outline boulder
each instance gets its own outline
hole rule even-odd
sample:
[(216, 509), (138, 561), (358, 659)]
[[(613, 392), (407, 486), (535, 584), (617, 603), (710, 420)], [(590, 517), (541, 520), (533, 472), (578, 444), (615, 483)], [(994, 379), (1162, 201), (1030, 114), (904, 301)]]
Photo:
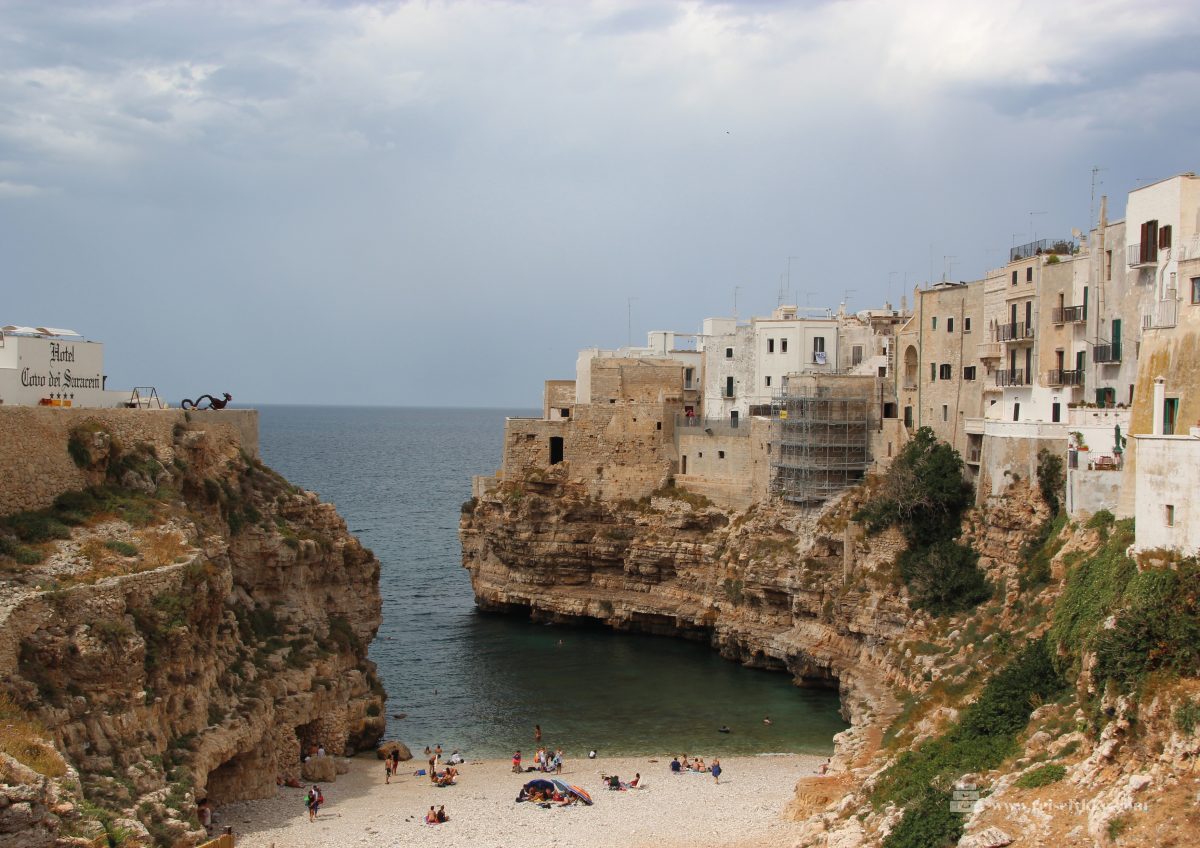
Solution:
[(990, 827), (980, 832), (963, 837), (958, 844), (958, 848), (1003, 848), (1013, 842), (1014, 838), (999, 828)]
[(301, 767), (301, 776), (303, 780), (313, 782), (332, 782), (336, 780), (337, 770), (334, 758), (327, 757), (311, 757), (304, 762)]
[(382, 742), (377, 750), (377, 758), (382, 759), (389, 758), (394, 750), (399, 752), (399, 757), (401, 761), (406, 761), (411, 760), (413, 756), (409, 748), (402, 742), (395, 740)]

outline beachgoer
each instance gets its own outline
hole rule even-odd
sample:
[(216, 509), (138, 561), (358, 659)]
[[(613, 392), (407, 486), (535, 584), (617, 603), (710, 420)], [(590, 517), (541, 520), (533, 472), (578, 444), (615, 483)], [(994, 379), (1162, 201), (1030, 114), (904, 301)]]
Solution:
[(768, 726), (772, 724), (772, 722), (769, 716), (765, 716), (763, 720), (763, 724)]
[(723, 733), (727, 733), (725, 734), (731, 733), (731, 729), (726, 725), (722, 725), (717, 732)]
[(433, 752), (431, 748), (427, 745), (424, 751), (424, 756), (428, 756), (432, 755)]
[(821, 764), (818, 770), (818, 774), (823, 775), (827, 773), (831, 763), (831, 758), (827, 758), (825, 762)]
[(391, 755), (393, 767), (392, 770), (394, 775), (399, 775), (400, 759), (399, 749), (397, 748), (392, 750), (392, 755)]
[(315, 821), (318, 817), (319, 813), (319, 809), (324, 800), (319, 786), (314, 784), (310, 789), (306, 799), (306, 805), (308, 809), (310, 822)]
[(512, 771), (515, 773), (521, 773), (522, 770), (521, 765), (522, 759), (520, 750), (517, 750), (512, 757)]
[(435, 755), (440, 759), (443, 752), (440, 744), (436, 744), (434, 751)]
[(635, 773), (635, 777), (629, 784), (630, 788), (638, 788), (640, 781), (640, 773)]
[(447, 760), (447, 764), (452, 765), (462, 764), (466, 761), (456, 748)]
[(428, 770), (431, 781), (436, 783), (437, 778), (436, 761), (436, 755), (429, 757), (428, 764)]
[(385, 784), (390, 784), (390, 779), (393, 772), (393, 765), (390, 756), (385, 759)]
[(207, 799), (202, 799), (198, 804), (197, 811), (197, 815), (200, 823), (210, 835), (212, 831), (212, 809)]
[(539, 724), (535, 724), (534, 733), (534, 738), (535, 742), (541, 742), (542, 738), (542, 731)]
[(425, 817), (425, 824), (434, 825), (439, 823), (435, 807), (431, 805)]
[(438, 823), (446, 823), (449, 819), (448, 815), (445, 811), (444, 805), (442, 805), (438, 808), (436, 816)]
[(553, 763), (555, 772), (561, 774), (563, 765), (563, 753), (561, 748), (557, 749), (553, 758)]
[(714, 778), (714, 782), (719, 784), (719, 778), (722, 771), (718, 758), (714, 758), (711, 768), (711, 773)]
[(595, 749), (591, 749), (593, 750), (590, 750), (588, 755), (589, 759), (595, 759), (597, 756), (597, 752)]
[(678, 757), (674, 757), (670, 765), (670, 769), (672, 773), (677, 774), (681, 774), (682, 768)]
[(317, 753), (317, 757), (322, 757), (326, 756), (326, 752), (322, 744), (321, 746), (318, 747)]

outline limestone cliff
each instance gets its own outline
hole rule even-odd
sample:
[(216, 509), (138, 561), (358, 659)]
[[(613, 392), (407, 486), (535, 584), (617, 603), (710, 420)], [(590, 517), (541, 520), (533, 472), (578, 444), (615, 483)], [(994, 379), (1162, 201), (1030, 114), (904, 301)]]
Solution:
[[(292, 486), (244, 450), (238, 439), (180, 414), (165, 423), (168, 434), (154, 443), (123, 444), (99, 421), (81, 422), (55, 450), (70, 453), (92, 488), (63, 494), (49, 509), (0, 518), (0, 577), (4, 582), (0, 621), (0, 708), (24, 722), (21, 739), (0, 739), (0, 845), (54, 846), (104, 832), (126, 844), (193, 845), (204, 835), (195, 821), (195, 800), (206, 795), (214, 804), (273, 794), (277, 779), (301, 776), (301, 751), (318, 744), (336, 756), (374, 745), (383, 731), (383, 693), (366, 653), (380, 621), (379, 562), (351, 536), (333, 507)], [(333, 759), (320, 770), (333, 772)]]
[[(962, 534), (992, 587), (991, 601), (940, 619), (913, 608), (895, 562), (905, 543), (896, 529), (869, 536), (849, 518), (871, 495), (872, 481), (817, 513), (762, 505), (730, 513), (670, 484), (640, 501), (598, 501), (553, 467), (496, 483), (464, 505), (460, 528), (464, 560), (480, 607), (555, 621), (597, 620), (614, 627), (704, 640), (728, 658), (754, 666), (784, 669), (801, 685), (838, 685), (851, 729), (838, 736), (830, 774), (802, 779), (787, 815), (796, 820), (796, 846), (970, 846), (1033, 845), (1186, 844), (1200, 829), (1191, 800), (1196, 796), (1195, 758), (1200, 752), (1197, 670), (1177, 621), (1195, 625), (1195, 572), (1168, 564), (1135, 566), (1126, 553), (1132, 530), (1108, 517), (1081, 527), (1055, 521), (1035, 486), (1016, 480), (1007, 498), (967, 513)], [(1136, 584), (1140, 573), (1152, 585), (1174, 567), (1185, 587), (1171, 636), (1182, 645), (1174, 674), (1142, 677), (1121, 670), (1140, 661)], [(1054, 689), (1049, 697), (1010, 695), (1001, 684), (1023, 672), (1024, 657), (1045, 641), (1051, 643)], [(964, 750), (962, 724), (997, 705), (1012, 727), (986, 740), (987, 751)], [(968, 815), (950, 814), (950, 781), (957, 778), (983, 789), (983, 798)], [(1122, 652), (1094, 641), (1105, 627), (1120, 633), (1124, 622), (1135, 635)], [(1165, 634), (1150, 628), (1148, 668), (1165, 668)], [(989, 716), (980, 722), (987, 733), (1004, 723)], [(1126, 683), (1143, 696), (1140, 712), (1134, 695), (1119, 692)], [(958, 763), (987, 762), (976, 774)], [(1103, 677), (1094, 669), (1105, 662), (1114, 670)]]

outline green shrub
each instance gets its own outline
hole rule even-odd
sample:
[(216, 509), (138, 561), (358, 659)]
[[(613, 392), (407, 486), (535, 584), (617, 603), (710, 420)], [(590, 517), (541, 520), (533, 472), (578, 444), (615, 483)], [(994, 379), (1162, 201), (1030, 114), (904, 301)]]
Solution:
[(963, 832), (963, 815), (952, 811), (951, 805), (952, 793), (943, 789), (927, 787), (918, 799), (906, 809), (901, 820), (882, 842), (883, 848), (948, 848), (957, 844)]
[(1023, 564), (1019, 579), (1019, 588), (1023, 591), (1048, 584), (1051, 577), (1051, 561), (1066, 543), (1066, 539), (1061, 537), (1061, 532), (1067, 521), (1066, 513), (1059, 512), (1054, 518), (1042, 524), (1036, 535), (1029, 540), (1021, 551), (1019, 558)]
[(381, 710), (380, 706), (376, 703), (372, 703), (367, 706), (366, 712), (367, 716), (372, 717), (377, 717), (381, 714)]
[(86, 468), (90, 466), (92, 460), (86, 437), (82, 433), (76, 432), (71, 432), (68, 438), (67, 445), (67, 451), (75, 465), (80, 468)]
[(358, 636), (354, 631), (347, 618), (341, 615), (330, 615), (329, 620), (329, 638), (338, 648), (341, 653), (359, 653), (361, 649), (361, 642)]
[(911, 549), (901, 554), (898, 562), (901, 575), (909, 588), (913, 605), (940, 616), (970, 609), (991, 597), (992, 589), (978, 565), (978, 554), (970, 547), (954, 541), (943, 541), (926, 548)]
[(42, 553), (36, 549), (25, 546), (16, 546), (13, 552), (13, 556), (17, 563), (22, 565), (29, 566), (39, 564), (43, 561), (44, 557)]
[(57, 539), (70, 539), (70, 529), (47, 511), (32, 511), (12, 514), (3, 520), (4, 524), (22, 541), (32, 543), (39, 543)]
[(1065, 777), (1066, 771), (1065, 767), (1059, 764), (1047, 764), (1034, 769), (1022, 775), (1015, 783), (1017, 787), (1026, 789), (1042, 787), (1060, 781)]
[(1115, 518), (1112, 512), (1107, 509), (1101, 509), (1092, 515), (1084, 526), (1089, 529), (1095, 529), (1111, 527), (1115, 522)]
[(478, 503), (478, 500), (475, 496), (462, 503), (460, 510), (461, 514), (466, 515), (473, 513)]
[(1200, 596), (1200, 568), (1194, 560), (1182, 562), (1177, 569), (1149, 569), (1134, 574), (1127, 585), (1114, 628), (1100, 630), (1095, 640), (1096, 662), (1093, 677), (1098, 684), (1115, 683), (1121, 691), (1128, 692), (1137, 688), (1149, 673), (1158, 672), (1192, 677), (1200, 676), (1200, 618), (1197, 600)]
[(1184, 734), (1191, 734), (1197, 725), (1200, 724), (1200, 703), (1193, 701), (1188, 701), (1178, 706), (1173, 713), (1174, 722), (1177, 728)]
[(138, 549), (130, 543), (118, 540), (108, 540), (104, 543), (104, 547), (124, 557), (135, 557), (138, 553)]
[(871, 801), (877, 806), (892, 803), (907, 805), (920, 798), (931, 787), (945, 787), (964, 773), (986, 771), (996, 767), (1018, 751), (1017, 736), (1025, 727), (1036, 702), (1056, 697), (1066, 685), (1055, 669), (1044, 639), (1029, 641), (1016, 656), (990, 679), (978, 697), (944, 733), (915, 749), (904, 751), (878, 780)]
[(1040, 491), (1043, 499), (1050, 508), (1053, 515), (1057, 515), (1061, 507), (1060, 497), (1065, 487), (1065, 477), (1062, 457), (1042, 447), (1038, 453), (1037, 477)]

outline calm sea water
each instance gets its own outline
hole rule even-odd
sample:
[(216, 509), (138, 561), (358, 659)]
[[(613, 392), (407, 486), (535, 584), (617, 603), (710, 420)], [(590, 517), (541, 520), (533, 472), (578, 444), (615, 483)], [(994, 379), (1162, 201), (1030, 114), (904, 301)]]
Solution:
[[(831, 752), (831, 736), (847, 726), (838, 716), (835, 692), (797, 689), (785, 674), (746, 669), (720, 658), (706, 646), (672, 639), (619, 634), (603, 629), (536, 625), (518, 617), (477, 613), (457, 534), (461, 503), (470, 496), (470, 475), (491, 473), (499, 464), (504, 416), (532, 414), (526, 410), (490, 410), (265, 406), (261, 408), (261, 449), (264, 460), (295, 484), (313, 490), (336, 505), (351, 529), (381, 559), (383, 622), (371, 652), (388, 693), (389, 719), (388, 737), (401, 739), (416, 751), (434, 743), (470, 756), (502, 756), (531, 746), (534, 723), (541, 723), (545, 741), (576, 757), (592, 748), (607, 754), (646, 754), (685, 751), (707, 756), (772, 752)], [(733, 733), (717, 733), (726, 724)]]

